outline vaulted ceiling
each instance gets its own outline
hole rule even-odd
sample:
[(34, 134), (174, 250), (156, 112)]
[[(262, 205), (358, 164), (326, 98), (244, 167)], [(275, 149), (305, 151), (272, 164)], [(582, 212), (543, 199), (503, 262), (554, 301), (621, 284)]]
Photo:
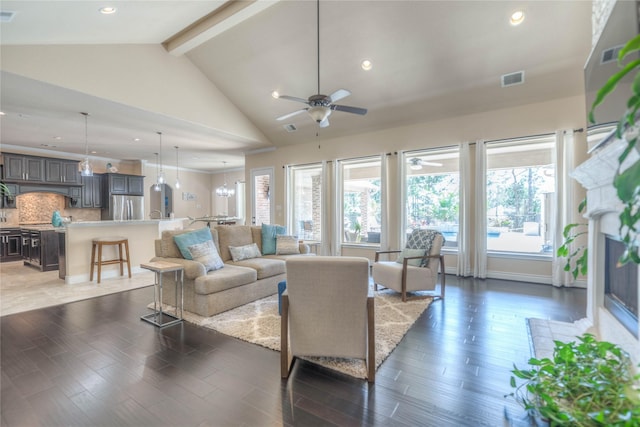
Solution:
[[(90, 110), (90, 149), (103, 158), (154, 160), (158, 147), (157, 131), (162, 130), (165, 158), (173, 159), (173, 146), (180, 146), (181, 166), (208, 171), (220, 170), (226, 160), (231, 167), (243, 165), (244, 153), (410, 124), (570, 96), (583, 94), (583, 68), (591, 46), (591, 1), (320, 1), (318, 38), (317, 2), (309, 0), (238, 2), (210, 1), (2, 1), (1, 12), (15, 12), (11, 21), (0, 23), (2, 63), (0, 106), (5, 115), (0, 117), (2, 145), (28, 147), (51, 155), (84, 154), (84, 121), (78, 112)], [(97, 51), (134, 49), (153, 50), (196, 69), (199, 75), (167, 83), (166, 100), (161, 89), (148, 92), (168, 105), (182, 94), (172, 95), (182, 85), (206, 104), (209, 94), (218, 101), (199, 109), (204, 117), (181, 108), (154, 109), (151, 104), (128, 102), (125, 94), (110, 96), (115, 90), (84, 91), (88, 71), (96, 61), (86, 54), (88, 48)], [(369, 109), (364, 116), (334, 110), (328, 127), (322, 129), (304, 112), (281, 122), (275, 118), (305, 107), (302, 103), (271, 97), (273, 91), (304, 99), (318, 92), (318, 71), (321, 93), (329, 94), (343, 87), (352, 93), (337, 103)], [(136, 64), (114, 64), (114, 75), (126, 75), (127, 67), (139, 90), (162, 71), (138, 57)], [(72, 78), (64, 79), (59, 62), (70, 49), (76, 53)], [(524, 70), (524, 84), (501, 88), (501, 75)], [(510, 14), (519, 9), (525, 12), (525, 21), (519, 26), (509, 25)], [(101, 15), (97, 9), (108, 4), (117, 8), (115, 14)], [(370, 72), (360, 68), (364, 58), (373, 62)], [(40, 70), (24, 74), (18, 71), (31, 64)], [(21, 66), (13, 66), (16, 57), (21, 57)]]

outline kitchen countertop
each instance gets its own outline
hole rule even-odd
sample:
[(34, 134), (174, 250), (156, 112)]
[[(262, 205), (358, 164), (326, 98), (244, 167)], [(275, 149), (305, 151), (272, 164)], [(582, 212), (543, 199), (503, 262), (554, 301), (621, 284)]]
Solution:
[(172, 219), (168, 218), (166, 219), (156, 219), (134, 220), (124, 220), (120, 221), (116, 220), (108, 220), (86, 221), (73, 221), (66, 224), (66, 228), (73, 228), (92, 227), (99, 226), (103, 227), (118, 226), (141, 225), (165, 224), (173, 222), (181, 222), (188, 218), (178, 218)]

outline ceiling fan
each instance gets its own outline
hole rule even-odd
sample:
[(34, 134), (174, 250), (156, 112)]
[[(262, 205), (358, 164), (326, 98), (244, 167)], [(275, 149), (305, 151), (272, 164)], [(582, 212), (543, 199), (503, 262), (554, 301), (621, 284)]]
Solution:
[(278, 121), (284, 120), (301, 113), (308, 112), (312, 119), (318, 123), (321, 128), (328, 127), (329, 123), (328, 117), (331, 115), (332, 111), (339, 111), (363, 115), (367, 114), (367, 109), (363, 108), (335, 104), (335, 102), (350, 95), (352, 93), (345, 89), (339, 89), (330, 95), (325, 95), (320, 93), (320, 50), (319, 33), (320, 29), (319, 14), (319, 0), (317, 0), (317, 71), (318, 93), (310, 96), (307, 100), (302, 98), (284, 95), (274, 95), (274, 97), (303, 103), (308, 105), (308, 107), (277, 117)]
[(442, 163), (432, 162), (426, 161), (416, 157), (407, 160), (410, 166), (410, 169), (414, 170), (418, 170), (422, 169), (422, 166), (432, 166), (439, 167), (443, 166)]

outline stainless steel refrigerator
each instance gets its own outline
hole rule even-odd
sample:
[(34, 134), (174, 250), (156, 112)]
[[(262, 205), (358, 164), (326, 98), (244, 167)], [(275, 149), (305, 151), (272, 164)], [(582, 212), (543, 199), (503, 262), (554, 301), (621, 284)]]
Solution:
[(101, 216), (103, 220), (114, 220), (118, 221), (139, 220), (144, 219), (144, 196), (116, 195), (111, 195), (108, 200), (108, 206), (102, 209)]

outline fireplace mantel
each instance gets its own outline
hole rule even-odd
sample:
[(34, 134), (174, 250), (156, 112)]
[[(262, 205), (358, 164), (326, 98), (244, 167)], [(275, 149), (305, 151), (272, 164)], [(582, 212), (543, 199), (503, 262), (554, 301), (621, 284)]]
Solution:
[[(614, 139), (603, 147), (592, 153), (591, 157), (575, 169), (570, 175), (575, 179), (587, 190), (587, 211), (585, 216), (589, 221), (589, 229), (588, 244), (589, 251), (587, 285), (587, 318), (598, 338), (617, 344), (631, 355), (634, 368), (640, 363), (640, 340), (627, 330), (604, 306), (605, 294), (605, 235), (619, 237), (619, 216), (623, 206), (617, 196), (613, 183), (618, 164), (618, 158), (626, 147), (626, 140)], [(628, 156), (627, 160), (623, 166), (623, 170), (639, 158), (638, 152), (634, 151)]]

